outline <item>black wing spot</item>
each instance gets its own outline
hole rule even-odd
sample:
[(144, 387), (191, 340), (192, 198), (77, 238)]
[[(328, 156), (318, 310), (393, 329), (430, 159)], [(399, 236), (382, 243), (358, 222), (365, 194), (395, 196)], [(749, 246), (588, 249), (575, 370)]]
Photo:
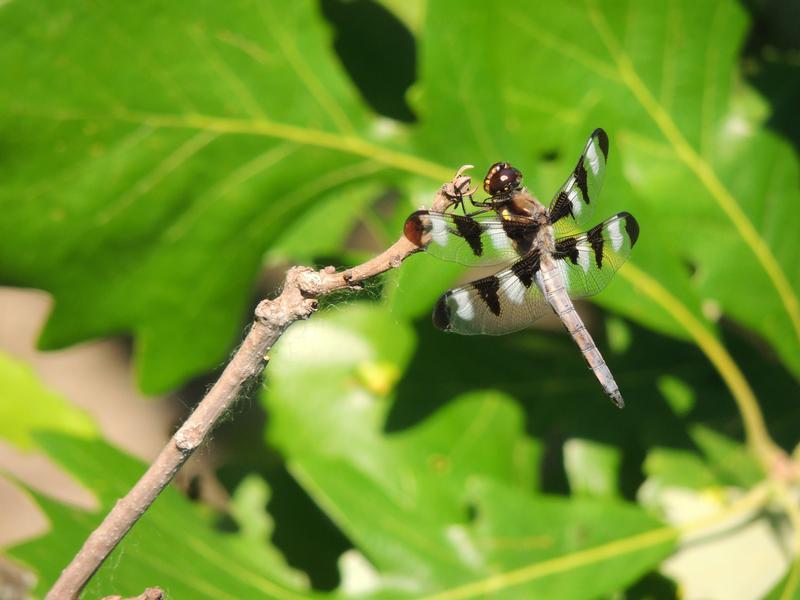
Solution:
[(603, 248), (604, 243), (603, 234), (603, 228), (604, 224), (600, 223), (588, 231), (586, 235), (595, 255), (595, 260), (598, 268), (602, 268)]
[(618, 217), (625, 219), (625, 225), (626, 231), (630, 239), (630, 246), (633, 247), (638, 239), (639, 235), (639, 225), (636, 219), (629, 213), (624, 211), (619, 213)]
[(598, 128), (592, 133), (592, 138), (596, 138), (602, 152), (607, 162), (609, 148), (609, 139), (607, 134), (602, 128)]
[(538, 252), (534, 252), (512, 265), (511, 270), (526, 288), (530, 288), (533, 282), (535, 274), (540, 268), (540, 256)]
[(490, 310), (494, 315), (499, 316), (501, 312), (499, 297), (498, 293), (500, 284), (499, 279), (495, 276), (490, 276), (474, 281), (472, 285), (477, 291), (481, 298), (486, 304)]
[(568, 237), (556, 241), (554, 257), (558, 259), (568, 258), (573, 264), (577, 264), (579, 253), (577, 247), (577, 239), (573, 237)]
[(483, 250), (483, 246), (481, 236), (482, 231), (479, 223), (470, 217), (455, 215), (453, 217), (459, 235), (465, 239), (476, 256), (482, 256)]
[(575, 169), (574, 174), (576, 180), (576, 184), (581, 192), (584, 200), (588, 206), (590, 199), (588, 191), (587, 172), (584, 166), (584, 156), (582, 155)]
[(572, 211), (572, 204), (567, 193), (563, 191), (560, 191), (550, 211), (550, 222), (555, 223), (561, 219), (568, 215), (574, 218), (574, 215)]
[(527, 254), (530, 250), (539, 228), (536, 224), (529, 222), (521, 222), (512, 218), (502, 218), (502, 223), (503, 229), (507, 237), (514, 243), (516, 251), (521, 255)]
[(432, 315), (432, 318), (434, 326), (443, 331), (449, 331), (451, 327), (450, 307), (446, 304), (450, 294), (449, 292), (440, 297), (436, 304), (435, 308)]

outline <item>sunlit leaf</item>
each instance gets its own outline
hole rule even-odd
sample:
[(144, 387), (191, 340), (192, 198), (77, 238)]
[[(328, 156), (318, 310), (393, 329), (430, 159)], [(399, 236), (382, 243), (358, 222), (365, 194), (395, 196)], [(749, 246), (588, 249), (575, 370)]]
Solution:
[(267, 253), (271, 257), (302, 261), (310, 264), (317, 256), (331, 256), (341, 251), (346, 245), (349, 236), (362, 212), (366, 214), (370, 209), (368, 204), (378, 196), (379, 191), (373, 183), (354, 185), (349, 189), (329, 194), (320, 200), (316, 200), (294, 224), (274, 242)]
[(692, 429), (691, 436), (706, 457), (709, 464), (719, 478), (721, 483), (746, 487), (752, 486), (763, 478), (762, 470), (753, 456), (744, 446), (709, 429), (699, 426)]
[(64, 433), (86, 437), (95, 436), (97, 429), (91, 419), (83, 412), (72, 406), (60, 396), (47, 389), (28, 366), (1, 352), (0, 355), (0, 438), (24, 450), (31, 450), (36, 446), (30, 436), (38, 430), (58, 431)]
[[(387, 171), (438, 172), (426, 163), (388, 150), (395, 136), (392, 129), (373, 129), (374, 122), (331, 54), (329, 36), (315, 2), (239, 1), (233, 3), (96, 5), (90, 2), (62, 4), (39, 0), (0, 5), (0, 130), (3, 185), (0, 195), (0, 281), (51, 291), (56, 305), (39, 342), (50, 349), (97, 336), (129, 331), (136, 336), (140, 381), (145, 391), (164, 391), (219, 363), (236, 340), (263, 254), (306, 211), (355, 181), (386, 179)], [(343, 239), (339, 227), (314, 230), (316, 247)]]
[(613, 497), (617, 494), (618, 476), (621, 459), (620, 452), (617, 448), (588, 440), (573, 438), (566, 442), (563, 449), (565, 469), (572, 493), (579, 496)]
[(696, 453), (683, 450), (665, 449), (655, 448), (648, 455), (644, 464), (644, 468), (650, 482), (656, 484), (660, 487), (684, 487), (692, 489), (702, 489), (721, 484), (710, 467)]

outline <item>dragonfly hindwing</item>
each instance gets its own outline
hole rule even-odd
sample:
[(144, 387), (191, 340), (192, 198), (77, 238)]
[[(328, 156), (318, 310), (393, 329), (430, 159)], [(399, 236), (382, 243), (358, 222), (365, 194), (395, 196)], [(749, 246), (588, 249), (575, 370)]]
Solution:
[(630, 213), (621, 212), (592, 228), (587, 232), (572, 236), (561, 237), (556, 240), (553, 257), (562, 263), (566, 287), (571, 297), (583, 297), (596, 294), (606, 286), (614, 274), (627, 259), (638, 238), (639, 228), (637, 221)]

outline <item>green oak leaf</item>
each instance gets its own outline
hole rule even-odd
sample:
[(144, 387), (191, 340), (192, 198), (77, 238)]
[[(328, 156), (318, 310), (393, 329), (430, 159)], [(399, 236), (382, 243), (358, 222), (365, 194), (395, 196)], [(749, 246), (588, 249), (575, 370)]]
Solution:
[[(634, 321), (678, 337), (716, 331), (719, 317), (731, 317), (770, 342), (796, 377), (800, 370), (797, 329), (797, 161), (787, 144), (764, 130), (765, 104), (738, 80), (736, 63), (748, 20), (734, 1), (568, 2), (552, 6), (504, 1), (492, 8), (489, 28), (484, 5), (446, 1), (400, 9), (419, 36), (422, 72), (414, 97), (421, 123), (405, 128), (370, 115), (331, 53), (331, 38), (315, 4), (244, 1), (164, 6), (150, 2), (101, 6), (85, 1), (64, 5), (47, 0), (0, 2), (0, 212), (0, 282), (45, 288), (55, 296), (55, 308), (40, 343), (53, 348), (98, 335), (133, 332), (141, 381), (147, 391), (167, 389), (219, 362), (234, 339), (263, 257), (307, 260), (339, 249), (373, 190), (392, 182), (409, 192), (408, 211), (425, 202), (456, 165), (508, 159), (524, 169), (527, 184), (544, 199), (565, 179), (589, 130), (600, 124), (612, 135), (612, 156), (597, 220), (623, 208), (637, 214), (643, 233), (632, 260), (598, 301)], [(665, 479), (699, 486), (710, 480), (749, 486), (760, 474), (740, 447), (708, 429), (682, 427), (720, 404), (725, 391), (695, 350), (630, 325), (630, 340), (602, 347), (630, 402), (623, 416), (611, 411), (565, 335), (537, 333), (487, 340), (443, 336), (422, 321), (414, 331), (407, 320), (423, 313), (460, 270), (434, 265), (423, 254), (392, 277), (388, 305), (333, 304), (309, 323), (293, 327), (275, 349), (267, 380), (268, 439), (282, 451), (292, 473), (374, 569), (376, 596), (598, 597), (621, 589), (654, 567), (672, 549), (674, 534), (640, 508), (618, 499), (626, 474), (654, 443), (666, 448), (645, 466)], [(255, 520), (241, 536), (222, 534), (178, 495), (166, 493), (98, 576), (97, 594), (162, 582), (189, 597), (302, 596), (310, 590), (263, 539), (271, 524), (258, 508), (266, 489), (240, 489), (238, 518)], [(100, 442), (25, 434), (96, 492), (106, 510), (144, 468)], [(18, 549), (50, 582), (100, 517), (38, 498), (53, 522), (51, 534)], [(564, 435), (564, 476), (578, 498), (555, 498), (541, 492), (542, 443), (532, 435)], [(199, 531), (168, 573), (152, 562), (152, 553), (169, 554), (188, 531)], [(670, 443), (695, 443), (707, 460), (682, 462), (671, 455)], [(787, 406), (783, 378), (758, 387), (774, 393), (773, 416)], [(222, 570), (222, 587), (197, 587)], [(752, 380), (769, 378), (761, 368), (751, 368)]]
[(256, 540), (268, 540), (273, 530), (273, 522), (264, 509), (269, 499), (270, 492), (268, 484), (258, 475), (251, 474), (247, 476), (239, 483), (231, 497), (230, 510), (231, 516), (239, 527), (243, 535)]
[(650, 482), (659, 488), (670, 487), (682, 487), (701, 490), (720, 484), (713, 471), (695, 452), (665, 448), (655, 448), (648, 453), (644, 466), (645, 472)]
[(72, 406), (60, 396), (49, 390), (42, 384), (31, 368), (10, 356), (0, 352), (0, 420), (0, 438), (24, 450), (31, 450), (35, 448), (35, 444), (31, 437), (37, 430), (56, 431), (82, 437), (92, 437), (96, 435), (97, 429), (93, 421), (82, 411)]
[[(56, 304), (39, 341), (42, 348), (57, 348), (89, 338), (126, 332), (135, 335), (139, 381), (146, 392), (164, 391), (221, 362), (240, 334), (242, 320), (265, 252), (282, 238), (285, 249), (292, 224), (332, 193), (342, 194), (363, 180), (393, 181), (399, 170), (447, 179), (449, 171), (397, 151), (398, 127), (379, 123), (366, 109), (334, 58), (327, 29), (316, 3), (240, 0), (223, 5), (213, 2), (163, 5), (151, 2), (98, 5), (87, 0), (65, 5), (46, 0), (0, 4), (0, 213), (0, 282), (42, 288), (52, 293)], [(342, 242), (340, 227), (315, 230), (315, 243), (323, 249)], [(350, 221), (360, 208), (355, 204), (345, 209)]]
[(744, 445), (712, 430), (698, 425), (691, 428), (690, 434), (694, 442), (705, 456), (710, 466), (721, 483), (728, 485), (736, 485), (747, 488), (761, 481), (763, 477), (762, 471), (755, 458)]
[(648, 572), (671, 552), (674, 539), (663, 529), (658, 529), (659, 522), (636, 506), (612, 499), (568, 499), (538, 495), (527, 497), (496, 483), (477, 481), (472, 491), (477, 496), (476, 547), (487, 550), (487, 561), (496, 571), (499, 567), (512, 569), (508, 574), (498, 573), (484, 582), (484, 591), (506, 591), (504, 597), (592, 598), (618, 590)]
[(268, 258), (290, 261), (300, 260), (310, 264), (319, 256), (331, 256), (340, 252), (346, 245), (347, 239), (360, 215), (372, 211), (370, 204), (381, 192), (374, 183), (355, 184), (344, 190), (333, 192), (315, 203), (304, 212), (303, 216), (297, 219), (291, 228), (277, 238), (268, 251)]
[[(477, 598), (493, 590), (513, 598), (526, 594), (591, 597), (627, 586), (669, 553), (670, 535), (640, 509), (619, 500), (623, 476), (608, 449), (617, 446), (626, 460), (655, 440), (691, 443), (651, 375), (663, 360), (704, 401), (698, 405), (728, 409), (718, 418), (730, 422), (732, 407), (725, 403), (710, 367), (697, 369), (699, 354), (694, 348), (633, 326), (619, 376), (630, 391), (630, 406), (621, 413), (609, 406), (587, 370), (581, 379), (581, 358), (563, 335), (543, 334), (522, 339), (493, 338), (492, 344), (469, 346), (458, 356), (458, 338), (431, 331), (426, 321), (415, 331), (382, 307), (360, 302), (334, 306), (329, 312), (291, 329), (274, 350), (264, 400), (269, 413), (268, 437), (283, 450), (289, 468), (311, 497), (357, 547), (343, 556), (341, 596), (357, 595), (348, 578), (355, 555), (374, 575), (368, 594), (375, 597), (413, 597), (445, 591)], [(164, 583), (172, 589), (201, 599), (219, 592), (217, 573), (233, 567), (208, 564), (217, 556), (203, 551), (206, 543), (232, 555), (228, 543), (274, 556), (267, 564), (282, 564), (264, 540), (272, 521), (262, 507), (268, 492), (262, 481), (246, 478), (233, 494), (233, 516), (242, 529), (236, 540), (214, 531), (211, 520), (197, 519), (195, 508), (170, 489), (134, 529), (131, 546), (126, 542), (99, 575), (105, 583), (91, 588), (99, 594)], [(102, 499), (97, 513), (87, 513), (38, 497), (54, 528), (49, 535), (21, 546), (23, 554), (13, 553), (41, 575), (44, 589), (112, 503), (145, 468), (102, 443), (33, 436), (32, 440)], [(541, 493), (542, 442), (532, 436), (562, 430), (572, 434), (564, 446), (567, 472), (578, 496), (557, 498)], [(741, 446), (707, 432), (698, 447), (708, 448), (710, 465), (718, 454), (724, 477), (744, 463), (732, 462)], [(256, 572), (233, 571), (245, 583), (229, 589), (255, 597), (268, 597), (260, 565), (239, 564)], [(182, 555), (182, 583), (151, 560), (149, 548)], [(398, 424), (396, 413), (416, 404), (428, 411), (428, 417)], [(188, 529), (205, 541), (186, 548), (173, 540), (185, 540)], [(758, 362), (746, 365), (771, 382), (775, 374)], [(576, 439), (590, 450), (589, 460), (569, 449)], [(284, 595), (302, 596), (308, 589), (291, 584), (284, 589)], [(535, 516), (544, 513), (561, 526), (554, 530)], [(469, 362), (480, 349), (485, 353), (479, 370)], [(282, 523), (302, 536), (303, 523)], [(657, 347), (658, 359), (641, 350)], [(165, 521), (174, 522), (181, 530), (173, 533)], [(600, 469), (600, 478), (590, 478), (592, 467)], [(574, 579), (583, 587), (577, 593), (569, 582)], [(179, 519), (173, 510), (189, 515)]]
[(566, 441), (563, 447), (565, 472), (569, 482), (572, 494), (578, 496), (614, 497), (618, 489), (619, 468), (622, 459), (620, 450), (614, 446), (580, 438), (573, 438)]
[(620, 589), (648, 571), (670, 552), (674, 537), (639, 507), (611, 498), (555, 498), (537, 492), (541, 447), (524, 433), (523, 413), (508, 395), (495, 391), (473, 391), (459, 396), (413, 427), (386, 433), (386, 422), (396, 401), (396, 374), (403, 372), (414, 343), (412, 332), (383, 308), (352, 303), (290, 330), (274, 349), (264, 403), (270, 417), (266, 437), (284, 453), (290, 471), (310, 495), (372, 564), (379, 576), (374, 591), (415, 597), (448, 598), (482, 597), (491, 591), (508, 598), (531, 596), (589, 598)]
[(763, 474), (757, 462), (745, 445), (702, 425), (694, 425), (689, 428), (689, 434), (697, 449), (692, 451), (682, 449), (657, 447), (650, 450), (644, 463), (644, 469), (650, 484), (654, 484), (659, 488), (678, 487), (699, 490), (715, 487), (736, 486), (746, 489), (756, 484), (763, 479)]

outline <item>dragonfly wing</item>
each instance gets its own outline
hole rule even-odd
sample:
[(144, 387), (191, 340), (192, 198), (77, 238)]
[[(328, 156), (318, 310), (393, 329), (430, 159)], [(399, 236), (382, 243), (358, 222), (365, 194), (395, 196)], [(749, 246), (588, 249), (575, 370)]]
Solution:
[(492, 265), (506, 263), (520, 256), (520, 241), (532, 240), (538, 228), (532, 219), (521, 216), (502, 217), (492, 210), (469, 216), (425, 210), (421, 210), (412, 214), (406, 221), (403, 234), (411, 241), (417, 245), (425, 248), (428, 253), (441, 259), (466, 265)]
[(629, 257), (632, 248), (638, 239), (639, 231), (638, 223), (630, 213), (621, 212), (583, 233), (556, 239), (554, 257), (563, 274), (567, 291), (571, 297), (577, 298), (591, 296), (604, 289), (615, 273)]
[(433, 322), (439, 329), (466, 335), (482, 334), (499, 335), (523, 329), (545, 314), (550, 308), (536, 282), (536, 274), (539, 270), (539, 254), (535, 251), (494, 275), (479, 279), (446, 292), (438, 301), (433, 314)]
[(555, 229), (557, 237), (588, 229), (591, 223), (596, 203), (599, 197), (605, 175), (609, 146), (609, 140), (605, 130), (598, 128), (590, 136), (573, 172), (556, 194), (551, 202), (549, 209), (550, 220)]

